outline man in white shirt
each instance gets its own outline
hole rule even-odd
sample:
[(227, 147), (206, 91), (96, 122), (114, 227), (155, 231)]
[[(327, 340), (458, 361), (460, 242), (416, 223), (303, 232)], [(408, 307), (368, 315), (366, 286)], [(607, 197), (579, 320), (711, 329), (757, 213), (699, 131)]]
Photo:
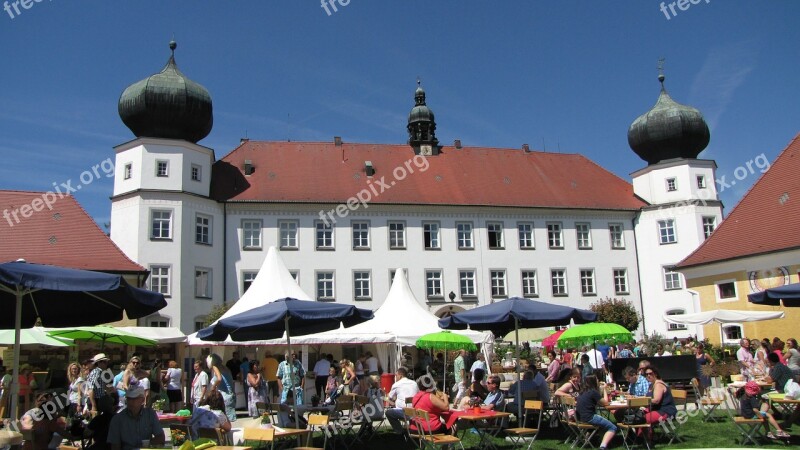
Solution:
[(190, 402), (193, 406), (193, 410), (198, 407), (200, 403), (205, 396), (209, 380), (208, 374), (204, 371), (204, 362), (200, 359), (195, 361), (194, 366), (195, 374), (191, 386), (191, 393)]
[(331, 366), (326, 354), (322, 353), (320, 356), (313, 369), (315, 376), (315, 388), (316, 394), (319, 398), (324, 400), (325, 396), (325, 389), (329, 372)]
[(665, 350), (662, 344), (658, 344), (656, 353), (652, 356), (659, 357), (672, 356), (671, 352)]
[(605, 362), (602, 353), (595, 348), (597, 347), (593, 345), (593, 348), (585, 352), (585, 353), (589, 358), (590, 363), (594, 370), (601, 369), (605, 370)]
[(485, 357), (483, 353), (479, 352), (475, 361), (472, 365), (470, 369), (471, 377), (472, 381), (475, 381), (474, 373), (476, 369), (481, 368), (484, 372), (484, 374), (488, 373), (488, 368), (485, 361)]
[(368, 374), (375, 382), (380, 383), (380, 373), (381, 367), (378, 358), (374, 356), (370, 351), (366, 353), (367, 358), (365, 362), (367, 367)]
[(385, 415), (396, 434), (405, 435), (403, 426), (400, 421), (404, 418), (403, 407), (411, 407), (412, 405), (405, 403), (406, 398), (413, 397), (420, 391), (417, 382), (407, 378), (407, 370), (401, 366), (395, 373), (395, 382), (392, 386), (388, 396), (393, 407), (385, 409)]
[(753, 356), (750, 351), (749, 347), (749, 341), (746, 337), (740, 340), (740, 347), (737, 351), (737, 360), (740, 366), (740, 373), (744, 376), (746, 380), (749, 380), (751, 375), (751, 370), (754, 365), (754, 360)]

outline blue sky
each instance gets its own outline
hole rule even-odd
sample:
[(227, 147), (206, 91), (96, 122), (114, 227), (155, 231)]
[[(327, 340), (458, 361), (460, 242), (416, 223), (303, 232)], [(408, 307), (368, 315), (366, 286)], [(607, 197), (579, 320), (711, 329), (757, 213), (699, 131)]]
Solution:
[[(243, 136), (259, 140), (329, 141), (336, 135), (349, 142), (402, 143), (417, 76), (421, 78), (437, 120), (437, 137), (447, 145), (457, 138), (467, 145), (517, 148), (528, 142), (532, 148), (583, 154), (623, 178), (646, 165), (627, 146), (627, 129), (634, 119), (652, 107), (658, 95), (657, 60), (664, 56), (667, 89), (675, 100), (699, 108), (711, 127), (711, 144), (700, 157), (717, 160), (718, 174), (731, 180), (736, 169), (763, 153), (772, 161), (799, 131), (800, 1), (702, 0), (668, 19), (656, 0), (602, 1), (406, 1), (351, 0), (328, 15), (317, 0), (223, 1), (144, 1), (128, 2), (44, 0), (17, 15), (0, 10), (0, 81), (0, 189), (45, 190), (71, 179), (75, 185), (81, 173), (109, 157), (113, 159), (113, 147), (134, 138), (117, 116), (118, 95), (130, 84), (161, 70), (169, 56), (168, 41), (174, 36), (179, 45), (175, 55), (180, 70), (210, 90), (214, 104), (214, 130), (200, 143), (214, 149), (219, 159), (232, 150)], [(75, 195), (99, 224), (108, 221), (113, 180), (101, 176)], [(722, 192), (727, 214), (757, 178), (758, 171)]]

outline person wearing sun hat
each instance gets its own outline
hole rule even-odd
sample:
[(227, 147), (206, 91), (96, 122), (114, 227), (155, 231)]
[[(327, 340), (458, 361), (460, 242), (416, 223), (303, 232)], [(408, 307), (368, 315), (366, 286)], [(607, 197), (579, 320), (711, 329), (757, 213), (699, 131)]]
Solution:
[(131, 386), (126, 392), (126, 408), (115, 415), (111, 420), (108, 432), (107, 442), (113, 450), (130, 450), (142, 448), (147, 442), (154, 447), (161, 447), (165, 442), (165, 435), (157, 416), (154, 410), (145, 406), (145, 393), (143, 388), (139, 386)]
[(103, 379), (103, 373), (108, 369), (109, 359), (105, 353), (99, 353), (90, 360), (95, 366), (88, 375), (87, 383), (87, 396), (89, 400), (86, 407), (91, 409), (91, 413), (96, 415), (99, 410), (105, 409), (105, 405), (100, 404), (103, 402), (107, 402), (111, 399), (107, 395), (105, 387), (106, 383)]
[[(748, 381), (743, 388), (744, 392), (740, 400), (740, 412), (741, 416), (747, 419), (761, 419), (767, 433), (767, 437), (771, 439), (777, 439), (788, 438), (789, 436), (781, 427), (774, 418), (768, 411), (769, 406), (766, 402), (762, 404), (760, 396), (761, 392), (760, 386), (754, 381)], [(775, 433), (770, 432), (770, 424), (776, 429)]]

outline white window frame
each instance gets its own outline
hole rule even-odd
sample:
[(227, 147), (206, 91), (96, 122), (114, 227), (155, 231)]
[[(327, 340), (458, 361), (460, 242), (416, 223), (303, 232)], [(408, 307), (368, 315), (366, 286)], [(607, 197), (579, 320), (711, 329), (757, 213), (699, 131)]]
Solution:
[(299, 222), (296, 220), (278, 220), (278, 236), (280, 248), (282, 250), (295, 250), (299, 249)]
[(591, 268), (582, 268), (580, 270), (581, 290), (582, 296), (597, 296), (597, 289), (595, 277), (595, 269)]
[(677, 180), (675, 177), (671, 177), (665, 179), (666, 188), (667, 192), (673, 192), (677, 191)]
[(443, 279), (444, 281), (443, 270), (439, 269), (425, 269), (426, 298), (431, 299), (444, 299)]
[(353, 289), (354, 299), (357, 301), (367, 301), (372, 299), (372, 295), (371, 270), (353, 270)]
[(628, 268), (613, 268), (612, 273), (615, 295), (630, 295), (630, 286), (628, 276)]
[[(734, 344), (739, 343), (744, 336), (744, 332), (743, 327), (741, 323), (728, 323), (721, 326), (723, 344)], [(732, 338), (728, 338), (727, 329), (738, 329), (738, 335)]]
[[(172, 240), (173, 222), (173, 211), (169, 209), (152, 209), (150, 212), (150, 240), (156, 241), (163, 240)], [(166, 214), (166, 218), (162, 217), (156, 218), (156, 215), (161, 215)], [(166, 229), (166, 235), (164, 235), (165, 227)], [(157, 228), (156, 219), (159, 225)], [(158, 230), (158, 235), (156, 235), (156, 230)]]
[(672, 290), (678, 290), (683, 288), (683, 282), (681, 274), (677, 271), (673, 270), (671, 266), (662, 266), (662, 284), (665, 291)]
[(123, 180), (127, 180), (132, 178), (132, 163), (127, 163), (124, 165), (123, 174)]
[[(714, 287), (715, 297), (717, 303), (722, 303), (733, 302), (738, 301), (738, 296), (739, 294), (736, 279), (728, 279), (715, 282)], [(732, 297), (724, 297), (723, 299), (720, 289), (721, 285), (729, 284), (729, 283), (733, 285), (734, 293)]]
[[(370, 221), (354, 221), (351, 223), (352, 239), (352, 246), (353, 250), (368, 250), (371, 248), (370, 229)], [(362, 243), (365, 239), (366, 244)]]
[(195, 220), (195, 243), (205, 245), (212, 245), (212, 233), (213, 217), (209, 215), (198, 213)]
[(388, 248), (391, 250), (406, 250), (406, 223), (403, 221), (387, 221), (387, 228)]
[(585, 250), (592, 249), (591, 224), (588, 222), (575, 222), (576, 237), (578, 249)]
[(199, 182), (201, 181), (202, 173), (202, 166), (195, 164), (191, 164), (190, 171), (190, 177), (192, 181)]
[(474, 269), (459, 269), (459, 289), (461, 298), (473, 298), (477, 297), (477, 271)]
[(508, 292), (507, 273), (506, 269), (490, 269), (489, 273), (490, 277), (490, 291), (492, 298), (508, 298)]
[[(490, 250), (501, 250), (505, 248), (504, 243), (503, 222), (487, 222), (486, 226), (487, 234), (487, 245)], [(494, 241), (494, 244), (491, 242)]]
[(677, 243), (677, 236), (676, 232), (675, 219), (665, 219), (657, 221), (659, 241), (660, 245), (666, 245), (673, 244)]
[[(195, 283), (195, 298), (210, 299), (213, 297), (212, 285), (213, 279), (213, 273), (211, 268), (203, 267), (195, 267), (194, 277)], [(201, 278), (204, 274), (205, 278), (204, 286), (201, 285)]]
[(563, 226), (561, 222), (549, 222), (545, 225), (547, 226), (548, 242), (548, 248), (553, 249), (564, 249)]
[(161, 328), (166, 328), (170, 326), (170, 320), (168, 317), (160, 316), (147, 319), (148, 327)]
[(520, 250), (531, 250), (535, 249), (534, 226), (534, 222), (520, 222), (517, 224), (518, 234), (518, 244)]
[(609, 223), (609, 232), (611, 249), (614, 250), (625, 249), (624, 228), (623, 224), (619, 223)]
[[(681, 331), (689, 329), (686, 324), (679, 324), (667, 322), (667, 331)], [(667, 316), (674, 315), (678, 315), (685, 314), (685, 309), (678, 308), (676, 309), (671, 309), (666, 311), (665, 314)]]
[(422, 222), (423, 232), (423, 245), (425, 250), (441, 250), (441, 228), (439, 222)]
[(716, 229), (716, 216), (702, 216), (702, 225), (704, 237), (707, 240)]
[(262, 248), (263, 222), (261, 219), (242, 219), (241, 223), (242, 235), (242, 250), (258, 250)]
[(333, 224), (320, 221), (315, 221), (315, 250), (335, 250), (335, 240), (334, 242), (335, 234), (335, 229)]
[(537, 270), (533, 269), (522, 269), (521, 272), (522, 294), (524, 298), (534, 298), (539, 296), (538, 287)]
[(550, 278), (551, 284), (551, 291), (553, 296), (568, 296), (567, 273), (566, 268), (554, 268), (550, 270), (551, 274)]
[(317, 271), (315, 275), (316, 281), (316, 300), (321, 301), (330, 302), (335, 301), (336, 296), (335, 283), (335, 271)]
[(247, 291), (254, 281), (258, 275), (258, 271), (243, 271), (241, 279), (242, 279), (242, 292), (241, 290), (242, 295)]
[(472, 222), (456, 222), (457, 240), (457, 248), (460, 250), (472, 250), (475, 248), (474, 235), (474, 227)]
[[(149, 266), (150, 273), (149, 282), (150, 290), (156, 292), (160, 293), (167, 297), (171, 297), (171, 265), (159, 264), (154, 264)], [(156, 280), (158, 280), (158, 284), (155, 285)]]
[[(169, 177), (169, 160), (156, 160), (155, 175), (157, 177)], [(163, 166), (163, 171), (162, 169)]]

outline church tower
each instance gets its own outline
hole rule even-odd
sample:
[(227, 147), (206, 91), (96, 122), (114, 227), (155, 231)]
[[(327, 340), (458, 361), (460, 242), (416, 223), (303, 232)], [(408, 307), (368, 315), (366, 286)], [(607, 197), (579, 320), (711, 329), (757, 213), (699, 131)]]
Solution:
[(409, 135), (408, 143), (414, 150), (415, 154), (426, 156), (438, 155), (440, 150), (439, 142), (435, 135), (436, 125), (433, 111), (426, 104), (426, 95), (418, 80), (417, 82), (418, 86), (415, 92), (415, 105), (410, 112), (407, 127)]

